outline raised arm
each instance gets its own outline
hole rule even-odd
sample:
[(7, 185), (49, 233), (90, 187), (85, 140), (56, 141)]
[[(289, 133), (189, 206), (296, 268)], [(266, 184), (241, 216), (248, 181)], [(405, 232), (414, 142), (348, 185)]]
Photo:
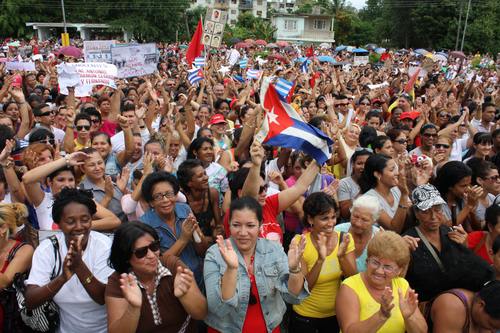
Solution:
[(134, 142), (132, 130), (129, 125), (127, 118), (120, 115), (117, 119), (122, 129), (124, 134), (125, 148), (124, 150), (117, 153), (118, 164), (123, 167), (128, 163), (134, 151)]
[(305, 193), (310, 185), (314, 180), (316, 176), (320, 170), (315, 160), (313, 160), (302, 174), (294, 185), (286, 190), (281, 192), (278, 194), (279, 204), (279, 210), (280, 212), (286, 209), (294, 203), (299, 197)]

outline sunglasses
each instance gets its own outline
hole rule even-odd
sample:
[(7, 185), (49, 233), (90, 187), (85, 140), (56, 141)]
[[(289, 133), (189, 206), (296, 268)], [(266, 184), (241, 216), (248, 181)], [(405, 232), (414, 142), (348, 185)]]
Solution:
[(450, 145), (446, 144), (435, 144), (435, 146), (434, 144), (435, 148), (439, 149), (442, 148), (449, 149), (450, 147)]
[(397, 140), (395, 140), (393, 141), (402, 145), (407, 144), (408, 140), (406, 139), (401, 139)]
[(429, 133), (424, 133), (423, 136), (429, 138), (437, 138), (438, 136), (437, 134)]
[(86, 125), (77, 125), (76, 127), (77, 131), (80, 131), (84, 129), (87, 131), (89, 131), (91, 127), (92, 126)]
[(155, 252), (159, 251), (160, 247), (160, 242), (158, 241), (154, 241), (147, 246), (146, 246), (133, 250), (133, 253), (137, 259), (139, 259), (144, 258), (147, 254), (149, 249), (150, 250), (153, 252)]
[(37, 142), (40, 143), (49, 144), (53, 146), (54, 144), (55, 146), (55, 139), (43, 139), (45, 140), (41, 140)]
[(54, 111), (49, 111), (47, 112), (42, 113), (38, 116), (40, 117), (49, 116), (54, 114)]
[(498, 181), (500, 179), (500, 175), (494, 175), (496, 176), (485, 177), (482, 179), (494, 181)]

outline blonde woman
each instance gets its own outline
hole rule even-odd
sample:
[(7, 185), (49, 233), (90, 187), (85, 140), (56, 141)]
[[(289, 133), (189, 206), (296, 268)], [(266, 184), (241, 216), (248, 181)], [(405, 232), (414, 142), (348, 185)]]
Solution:
[(34, 250), (32, 246), (14, 238), (17, 228), (21, 226), (27, 222), (28, 211), (25, 204), (15, 203), (13, 204), (0, 204), (0, 331), (5, 332), (12, 332), (20, 321), (16, 321), (13, 314), (18, 314), (17, 309), (11, 308), (12, 304), (16, 304), (15, 293), (9, 292), (6, 289), (12, 285), (14, 278), (17, 273), (24, 273), (29, 269)]

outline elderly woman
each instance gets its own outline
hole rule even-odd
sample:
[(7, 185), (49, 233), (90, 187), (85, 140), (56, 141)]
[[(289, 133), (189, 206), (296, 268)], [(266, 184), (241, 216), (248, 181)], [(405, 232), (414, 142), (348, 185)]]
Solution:
[(380, 214), (380, 203), (374, 196), (363, 195), (354, 200), (351, 210), (350, 222), (340, 224), (335, 227), (335, 231), (342, 232), (349, 232), (354, 242), (355, 248), (356, 264), (358, 272), (364, 272), (366, 269), (367, 245), (374, 235), (380, 230), (375, 224)]
[(207, 252), (205, 260), (204, 274), (209, 312), (205, 321), (210, 327), (208, 332), (239, 333), (268, 332), (279, 333), (279, 327), (286, 309), (284, 300), (295, 305), (305, 298), (308, 294), (300, 264), (305, 245), (304, 238), (299, 242), (292, 242), (287, 256), (280, 245), (276, 242), (257, 237), (262, 219), (262, 208), (258, 201), (249, 197), (244, 197), (231, 202), (230, 213), (230, 227), (231, 237), (224, 241), (222, 237), (218, 235), (217, 242)]
[(477, 291), (484, 283), (492, 278), (492, 270), (486, 262), (475, 255), (463, 245), (467, 236), (462, 226), (449, 227), (444, 224), (443, 207), (445, 202), (435, 187), (429, 184), (424, 184), (415, 188), (412, 193), (413, 210), (419, 225), (409, 229), (405, 234), (405, 239), (412, 250), (411, 255), (411, 260), (406, 277), (418, 293), (421, 301), (428, 301), (443, 291), (455, 288), (464, 288), (470, 290)]
[[(342, 276), (350, 276), (357, 273), (355, 261), (354, 246), (348, 234), (344, 234), (335, 230), (337, 205), (335, 201), (328, 195), (322, 192), (314, 192), (306, 199), (303, 206), (305, 220), (304, 224), (309, 226), (310, 232), (305, 233), (305, 248), (303, 258), (301, 262), (302, 271), (312, 294), (299, 305), (294, 305), (291, 316), (289, 329), (291, 333), (308, 332), (339, 332), (335, 311), (335, 297), (340, 286)], [(299, 241), (300, 236), (296, 236), (295, 242)]]
[(408, 265), (410, 258), (409, 249), (402, 237), (391, 231), (377, 233), (368, 244), (367, 270), (344, 280), (337, 297), (337, 315), (342, 332), (348, 333), (357, 332), (372, 333), (379, 332), (402, 333), (407, 332), (412, 333), (427, 332), (427, 324), (418, 307), (418, 296), (405, 279), (400, 276)]
[[(180, 189), (178, 181), (174, 176), (163, 171), (151, 173), (143, 180), (142, 187), (142, 197), (151, 207), (145, 214), (140, 217), (141, 221), (155, 229), (159, 236), (161, 250), (168, 254), (179, 257), (194, 273), (197, 283), (201, 285), (202, 281), (202, 257), (208, 247), (207, 242), (189, 206), (184, 203), (176, 202), (177, 195)], [(199, 240), (197, 243), (195, 239)]]
[(33, 309), (52, 299), (59, 306), (60, 322), (57, 332), (107, 332), (106, 321), (106, 311), (104, 305), (104, 293), (108, 277), (113, 272), (107, 263), (111, 242), (109, 238), (99, 233), (90, 230), (92, 222), (92, 217), (96, 212), (96, 206), (89, 192), (74, 189), (64, 188), (56, 199), (52, 208), (52, 218), (62, 232), (51, 239), (44, 240), (34, 252), (30, 274), (26, 282), (26, 304), (28, 309)]
[(116, 271), (110, 276), (106, 291), (106, 303), (108, 314), (108, 329), (110, 333), (141, 332), (196, 332), (196, 323), (191, 319), (200, 320), (206, 316), (207, 310), (206, 300), (196, 285), (193, 273), (175, 256), (168, 255), (161, 256), (159, 237), (155, 230), (148, 225), (136, 222), (132, 222), (123, 225), (116, 231), (109, 259), (110, 264)]

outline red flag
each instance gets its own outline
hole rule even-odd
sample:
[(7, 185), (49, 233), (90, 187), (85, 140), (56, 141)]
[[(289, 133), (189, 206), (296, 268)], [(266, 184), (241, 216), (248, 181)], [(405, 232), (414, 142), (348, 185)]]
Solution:
[(186, 61), (190, 67), (195, 58), (200, 56), (203, 50), (203, 45), (201, 41), (203, 30), (202, 24), (202, 20), (200, 19), (196, 30), (193, 36), (186, 53)]
[(405, 86), (404, 91), (404, 92), (409, 93), (414, 89), (414, 85), (421, 69), (421, 67), (418, 67), (416, 71), (413, 75), (409, 80)]
[(306, 57), (309, 58), (314, 56), (314, 53), (313, 46), (310, 46), (306, 51)]
[(313, 88), (314, 88), (316, 79), (320, 77), (322, 75), (318, 72), (314, 72), (309, 81), (310, 87)]

